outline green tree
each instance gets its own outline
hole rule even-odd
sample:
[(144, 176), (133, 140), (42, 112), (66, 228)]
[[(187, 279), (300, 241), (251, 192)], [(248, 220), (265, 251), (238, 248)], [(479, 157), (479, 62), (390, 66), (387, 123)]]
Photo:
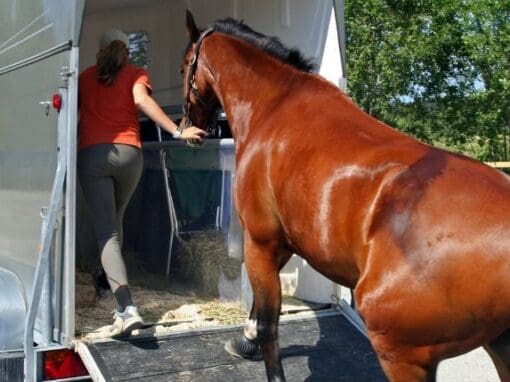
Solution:
[(506, 138), (510, 124), (510, 0), (368, 0), (364, 1), (346, 0), (347, 58), (348, 92), (353, 99), (369, 113), (393, 126), (427, 142), (443, 146), (485, 160), (507, 160)]
[(149, 63), (148, 60), (148, 54), (149, 44), (148, 37), (147, 33), (143, 32), (132, 32), (128, 34), (130, 45), (130, 62), (141, 67), (147, 68)]

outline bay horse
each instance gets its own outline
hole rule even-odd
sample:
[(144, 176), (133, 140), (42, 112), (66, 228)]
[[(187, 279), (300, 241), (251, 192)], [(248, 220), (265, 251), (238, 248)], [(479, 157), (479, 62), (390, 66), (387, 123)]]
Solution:
[(242, 337), (227, 343), (227, 350), (245, 357), (251, 357), (260, 345), (269, 381), (285, 381), (278, 345), (278, 324), (281, 301), (279, 271), (293, 253), (297, 253), (318, 271), (333, 281), (354, 290), (355, 302), (364, 321), (369, 339), (385, 374), (391, 382), (435, 381), (437, 364), (442, 360), (484, 345), (492, 359), (502, 381), (510, 380), (510, 177), (473, 159), (424, 144), (371, 117), (359, 108), (339, 89), (311, 71), (312, 67), (299, 51), (285, 47), (279, 40), (254, 31), (243, 23), (229, 18), (217, 21), (213, 28), (202, 31), (197, 28), (192, 14), (188, 12), (186, 25), (190, 40), (182, 65), (186, 118), (196, 126), (205, 127), (219, 105), (225, 110), (234, 137), (236, 166), (234, 200), (244, 234), (244, 259), (254, 296), (253, 306)]

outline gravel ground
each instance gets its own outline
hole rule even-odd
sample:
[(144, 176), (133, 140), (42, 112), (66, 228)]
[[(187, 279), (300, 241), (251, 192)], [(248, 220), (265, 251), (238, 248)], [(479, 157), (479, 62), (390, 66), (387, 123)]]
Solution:
[(478, 348), (461, 356), (446, 360), (439, 365), (437, 377), (438, 382), (500, 382), (496, 371), (487, 353), (482, 348)]

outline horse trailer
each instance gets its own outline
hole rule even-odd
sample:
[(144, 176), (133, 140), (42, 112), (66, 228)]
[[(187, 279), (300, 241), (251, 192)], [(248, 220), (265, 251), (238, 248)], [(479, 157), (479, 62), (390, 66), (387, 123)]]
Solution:
[[(0, 6), (0, 188), (0, 381), (95, 380), (119, 379), (111, 376), (114, 371), (97, 353), (107, 350), (112, 358), (129, 358), (128, 343), (105, 339), (86, 340), (92, 318), (77, 331), (78, 312), (91, 306), (89, 279), (80, 284), (83, 270), (93, 270), (98, 258), (76, 176), (77, 144), (77, 97), (79, 73), (94, 63), (99, 38), (104, 30), (114, 27), (124, 30), (130, 36), (132, 61), (147, 68), (153, 83), (153, 96), (172, 118), (180, 119), (182, 106), (182, 80), (179, 69), (187, 39), (185, 27), (185, 9), (191, 9), (201, 26), (208, 26), (218, 19), (228, 17), (240, 19), (265, 34), (278, 36), (284, 44), (295, 47), (315, 61), (318, 72), (341, 88), (345, 86), (343, 0), (263, 0), (255, 2), (246, 0), (194, 0), (180, 1), (158, 0), (5, 0)], [(228, 133), (228, 123), (220, 112), (216, 136), (197, 148), (173, 141), (141, 115), (144, 158), (144, 173), (126, 214), (124, 251), (137, 264), (127, 270), (147, 288), (163, 290), (147, 282), (156, 277), (166, 288), (176, 275), (189, 274), (182, 283), (172, 285), (184, 294), (199, 279), (205, 282), (201, 291), (215, 300), (240, 301), (246, 310), (250, 305), (251, 292), (242, 263), (242, 234), (232, 203), (231, 186), (235, 175), (234, 144)], [(300, 259), (294, 257), (282, 272), (282, 284), (290, 297), (310, 302), (310, 306), (331, 306), (331, 296), (338, 298), (340, 308), (361, 331), (362, 325), (341, 298), (345, 291), (318, 275)], [(196, 328), (190, 325), (170, 335), (172, 346), (178, 349)], [(203, 251), (209, 256), (198, 257), (200, 244), (190, 243), (201, 236), (208, 246)], [(291, 333), (307, 322), (306, 314), (289, 325)], [(149, 348), (137, 346), (138, 357), (154, 357)], [(136, 376), (143, 378), (145, 364), (136, 362)], [(182, 373), (173, 380), (196, 380)], [(209, 246), (211, 242), (218, 243), (218, 253)], [(235, 380), (223, 375), (216, 380)], [(147, 299), (153, 303), (161, 294)], [(157, 337), (158, 331), (153, 330), (150, 336)]]

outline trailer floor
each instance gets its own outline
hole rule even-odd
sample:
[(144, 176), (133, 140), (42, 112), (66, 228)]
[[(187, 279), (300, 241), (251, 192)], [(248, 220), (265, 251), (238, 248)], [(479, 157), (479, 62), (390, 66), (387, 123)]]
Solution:
[[(231, 327), (154, 337), (141, 335), (124, 341), (109, 341), (86, 344), (88, 350), (106, 381), (202, 381), (206, 382), (266, 381), (264, 364), (259, 355), (256, 360), (246, 360), (234, 358), (224, 350), (224, 343), (243, 331), (240, 327)], [(312, 317), (293, 319), (280, 322), (279, 330), (282, 359), (288, 382), (315, 381), (351, 381), (378, 382), (386, 381), (368, 341), (344, 316), (336, 312), (332, 312)]]

